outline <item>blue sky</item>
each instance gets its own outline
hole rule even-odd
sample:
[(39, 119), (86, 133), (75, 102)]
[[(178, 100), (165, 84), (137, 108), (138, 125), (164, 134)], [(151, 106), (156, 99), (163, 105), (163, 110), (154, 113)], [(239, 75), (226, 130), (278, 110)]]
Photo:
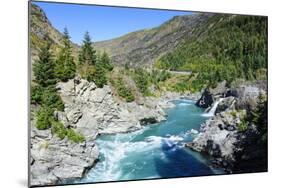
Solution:
[(67, 27), (69, 32), (71, 36), (71, 40), (77, 44), (81, 44), (85, 31), (89, 31), (93, 41), (100, 41), (115, 38), (121, 36), (130, 32), (139, 30), (152, 28), (160, 25), (164, 22), (168, 20), (177, 15), (183, 15), (192, 14), (189, 12), (160, 10), (144, 9), (113, 7), (83, 5), (65, 4), (60, 3), (34, 2), (34, 3), (42, 8), (51, 22), (54, 27), (60, 31), (63, 31), (63, 27)]

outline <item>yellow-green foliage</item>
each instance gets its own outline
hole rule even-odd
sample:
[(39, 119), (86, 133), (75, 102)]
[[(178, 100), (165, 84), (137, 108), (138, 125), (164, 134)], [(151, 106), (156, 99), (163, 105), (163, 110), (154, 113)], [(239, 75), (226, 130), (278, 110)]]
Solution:
[(63, 125), (64, 124), (58, 121), (54, 120), (52, 122), (52, 126), (51, 131), (52, 129), (52, 134), (54, 134), (60, 138), (60, 139), (64, 139), (66, 137), (71, 141), (75, 143), (80, 143), (85, 141), (85, 137), (80, 133), (75, 132), (75, 130), (71, 128), (67, 128)]
[(237, 111), (235, 110), (231, 111), (230, 113), (233, 117), (237, 117)]
[(44, 40), (40, 39), (36, 34), (32, 33), (31, 32), (30, 38), (30, 42), (31, 48), (35, 48), (38, 49), (42, 47), (44, 44), (45, 46), (45, 44)]
[(248, 128), (248, 126), (249, 122), (247, 122), (244, 118), (240, 120), (242, 121), (237, 125), (238, 129), (238, 131), (243, 132), (245, 132)]
[[(124, 71), (123, 69), (119, 72), (125, 74), (133, 79), (139, 91), (145, 96), (156, 96), (161, 92), (163, 88), (162, 87), (163, 83), (170, 78), (171, 78), (171, 74), (168, 72), (167, 71), (154, 69), (150, 71), (142, 68), (134, 68), (130, 69), (125, 67)], [(154, 86), (155, 87), (155, 91), (152, 93), (149, 89), (150, 86)]]
[(36, 115), (36, 128), (40, 130), (44, 130), (50, 128), (51, 126), (52, 110), (46, 107), (40, 107), (40, 108)]
[(84, 79), (89, 80), (87, 81), (92, 81), (94, 80), (94, 76), (96, 71), (96, 69), (94, 65), (84, 64), (79, 64), (78, 67), (78, 74)]
[(67, 130), (61, 122), (57, 121), (52, 121), (52, 129), (51, 127), (52, 134), (56, 134), (60, 139), (64, 139), (67, 134)]
[(75, 132), (72, 128), (68, 128), (70, 129), (67, 129), (67, 138), (71, 141), (75, 143), (80, 143), (85, 141), (85, 136), (84, 138), (83, 134)]

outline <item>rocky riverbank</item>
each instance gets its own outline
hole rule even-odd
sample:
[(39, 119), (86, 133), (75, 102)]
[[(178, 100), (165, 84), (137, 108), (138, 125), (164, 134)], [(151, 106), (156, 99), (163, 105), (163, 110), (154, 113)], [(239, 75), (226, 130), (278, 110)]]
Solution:
[(200, 132), (193, 142), (187, 143), (186, 146), (196, 151), (208, 154), (213, 158), (213, 164), (217, 166), (222, 167), (229, 173), (254, 172), (267, 171), (267, 146), (266, 141), (260, 141), (263, 139), (258, 127), (251, 119), (252, 114), (257, 108), (259, 101), (259, 96), (266, 96), (266, 85), (263, 83), (248, 84), (233, 88), (229, 88), (225, 87), (225, 83), (220, 83), (218, 87), (212, 90), (206, 90), (197, 102), (197, 106), (204, 107), (208, 111), (213, 108), (215, 104), (217, 105), (212, 118), (208, 119), (205, 123), (201, 125)]
[(170, 100), (181, 99), (179, 98), (198, 99), (198, 95), (182, 95), (177, 93), (167, 92), (158, 98), (149, 97), (142, 99), (143, 103), (139, 104), (135, 102), (127, 103), (119, 99), (114, 94), (113, 90), (107, 85), (102, 88), (97, 88), (94, 82), (89, 82), (80, 78), (76, 78), (65, 82), (60, 82), (57, 86), (58, 91), (65, 105), (64, 112), (54, 112), (57, 118), (65, 127), (74, 129), (76, 131), (83, 134), (85, 138), (84, 142), (79, 144), (70, 142), (67, 138), (60, 140), (57, 136), (52, 134), (51, 130), (37, 130), (34, 125), (34, 121), (31, 121), (31, 185), (49, 185), (70, 179), (81, 178), (91, 168), (95, 165), (98, 160), (99, 154), (99, 150), (95, 142), (96, 137), (100, 134), (113, 134), (134, 131), (140, 129), (145, 125), (159, 122), (165, 120), (166, 115), (163, 109), (174, 107)]

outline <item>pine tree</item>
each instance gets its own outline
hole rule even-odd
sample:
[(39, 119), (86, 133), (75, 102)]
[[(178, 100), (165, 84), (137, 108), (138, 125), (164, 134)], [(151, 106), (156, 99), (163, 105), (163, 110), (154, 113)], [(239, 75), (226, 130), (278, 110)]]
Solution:
[(48, 42), (40, 49), (39, 58), (36, 62), (35, 62), (33, 70), (34, 70), (35, 82), (39, 85), (43, 87), (54, 86), (56, 82), (55, 73), (55, 65), (53, 61), (52, 56), (50, 49), (51, 48), (51, 44), (52, 43)]
[(107, 82), (106, 71), (104, 67), (103, 67), (101, 63), (97, 63), (96, 66), (96, 70), (94, 76), (94, 81), (96, 85), (100, 88), (102, 88)]
[(267, 100), (265, 95), (261, 94), (260, 94), (258, 98), (258, 102), (256, 110), (253, 111), (252, 114), (253, 123), (255, 123), (259, 131), (263, 134), (267, 133), (267, 123), (268, 125), (267, 118), (267, 114), (268, 110), (267, 105)]
[(101, 56), (100, 59), (100, 61), (105, 69), (109, 71), (111, 71), (113, 69), (113, 65), (112, 65), (109, 57), (107, 53), (104, 51)]
[(69, 34), (67, 29), (65, 28), (64, 30), (62, 42), (63, 44), (60, 48), (60, 53), (59, 51), (58, 57), (56, 61), (55, 73), (57, 78), (62, 81), (66, 81), (75, 77), (76, 67), (73, 56), (72, 57), (72, 52), (70, 38)]
[(82, 43), (82, 48), (79, 55), (79, 62), (80, 64), (84, 64), (95, 65), (97, 60), (96, 53), (96, 52), (92, 46), (91, 38), (90, 37), (89, 32), (86, 32), (84, 36), (83, 45)]

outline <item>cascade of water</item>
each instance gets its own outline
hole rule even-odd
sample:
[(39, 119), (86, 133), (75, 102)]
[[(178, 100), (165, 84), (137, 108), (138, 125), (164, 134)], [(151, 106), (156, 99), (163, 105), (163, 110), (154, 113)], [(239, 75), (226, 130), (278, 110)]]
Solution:
[(212, 106), (208, 113), (204, 115), (207, 116), (214, 116), (215, 114), (215, 112), (219, 103), (221, 102), (223, 98), (219, 98), (219, 100), (215, 101)]

